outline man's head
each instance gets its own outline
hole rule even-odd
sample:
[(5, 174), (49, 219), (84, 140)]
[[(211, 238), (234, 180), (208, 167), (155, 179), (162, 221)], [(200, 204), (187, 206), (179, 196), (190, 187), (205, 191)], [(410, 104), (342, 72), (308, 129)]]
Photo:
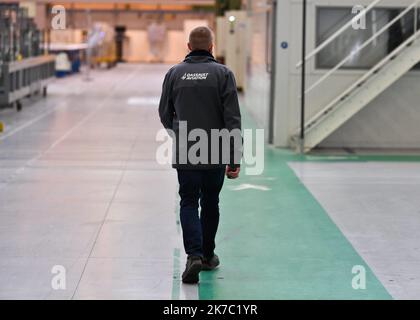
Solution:
[(212, 53), (213, 47), (213, 34), (211, 30), (207, 27), (202, 26), (204, 27), (197, 27), (191, 31), (190, 35), (189, 36), (188, 48), (192, 51), (197, 50), (204, 50), (209, 52)]

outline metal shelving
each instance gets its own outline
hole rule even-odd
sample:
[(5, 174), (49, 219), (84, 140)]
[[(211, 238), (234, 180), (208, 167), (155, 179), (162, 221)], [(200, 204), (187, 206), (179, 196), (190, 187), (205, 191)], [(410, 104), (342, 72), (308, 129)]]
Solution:
[(48, 55), (42, 55), (43, 51), (42, 46), (42, 32), (38, 30), (33, 19), (28, 16), (28, 12), (26, 8), (19, 7), (18, 3), (2, 3), (0, 6), (0, 107), (5, 107), (16, 106), (19, 111), (21, 108), (20, 100), (28, 96), (41, 92), (46, 95), (48, 81), (55, 76), (55, 60), (54, 56)]
[(47, 85), (49, 80), (54, 77), (55, 71), (55, 56), (38, 56), (8, 63), (4, 63), (1, 67), (0, 84), (0, 106), (12, 106), (15, 104), (19, 111), (21, 108), (20, 100), (25, 97), (42, 91), (42, 92), (45, 97), (47, 90)]

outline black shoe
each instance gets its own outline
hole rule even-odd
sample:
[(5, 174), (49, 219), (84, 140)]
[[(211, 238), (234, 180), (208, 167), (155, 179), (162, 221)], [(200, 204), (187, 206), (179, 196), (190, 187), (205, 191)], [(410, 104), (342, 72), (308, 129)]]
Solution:
[(215, 254), (210, 258), (205, 258), (203, 259), (202, 270), (208, 271), (213, 270), (219, 266), (220, 262), (220, 261), (217, 255)]
[(202, 269), (202, 258), (198, 256), (189, 256), (187, 260), (186, 267), (186, 268), (182, 275), (182, 282), (191, 284), (198, 283), (199, 281), (199, 274)]

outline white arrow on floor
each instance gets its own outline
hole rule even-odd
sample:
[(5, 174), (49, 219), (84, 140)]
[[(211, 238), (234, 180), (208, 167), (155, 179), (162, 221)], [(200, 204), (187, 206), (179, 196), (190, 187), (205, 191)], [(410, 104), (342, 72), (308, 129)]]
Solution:
[(241, 184), (235, 187), (232, 187), (232, 190), (236, 191), (248, 189), (252, 189), (264, 191), (268, 191), (271, 190), (271, 189), (265, 186), (249, 184)]

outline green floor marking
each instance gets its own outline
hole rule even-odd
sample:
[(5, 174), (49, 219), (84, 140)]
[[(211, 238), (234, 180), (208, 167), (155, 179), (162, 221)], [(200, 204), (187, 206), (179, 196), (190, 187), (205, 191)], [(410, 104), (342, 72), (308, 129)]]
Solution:
[(172, 291), (172, 300), (179, 300), (180, 298), (180, 287), (181, 283), (180, 272), (180, 249), (178, 248), (174, 248), (173, 257), (173, 270)]
[(354, 155), (310, 155), (300, 156), (297, 155), (291, 156), (289, 161), (299, 161), (322, 162), (420, 162), (420, 156), (416, 155), (388, 155), (384, 154), (366, 155), (362, 154)]
[(175, 212), (175, 217), (177, 233), (180, 235), (182, 232), (181, 228), (180, 215), (180, 208), (179, 204), (180, 198), (178, 194), (176, 195)]
[[(173, 255), (173, 269), (172, 292), (172, 300), (178, 300), (180, 299), (181, 281), (181, 252), (180, 248), (174, 248)], [(178, 235), (181, 235), (181, 229), (179, 215), (179, 195), (177, 194), (175, 198), (176, 202), (175, 209), (175, 220), (177, 232)]]
[[(202, 272), (200, 276), (199, 295), (200, 299), (392, 299), (389, 294), (370, 269), (330, 218), (326, 212), (296, 176), (287, 163), (291, 161), (311, 161), (310, 157), (297, 155), (290, 151), (267, 147), (265, 154), (265, 170), (262, 176), (248, 176), (242, 175), (240, 179), (233, 181), (227, 180), (221, 196), (221, 222), (217, 238), (217, 252), (221, 259), (221, 268), (212, 272)], [(356, 290), (352, 288), (352, 267), (359, 264), (366, 268), (366, 290)], [(250, 189), (233, 192), (232, 187), (243, 183), (263, 185), (269, 187), (271, 191), (262, 191)], [(343, 160), (367, 161), (373, 157), (364, 158), (352, 156)], [(252, 123), (245, 114), (244, 128), (253, 128)], [(328, 161), (329, 157), (317, 156), (316, 161)]]

